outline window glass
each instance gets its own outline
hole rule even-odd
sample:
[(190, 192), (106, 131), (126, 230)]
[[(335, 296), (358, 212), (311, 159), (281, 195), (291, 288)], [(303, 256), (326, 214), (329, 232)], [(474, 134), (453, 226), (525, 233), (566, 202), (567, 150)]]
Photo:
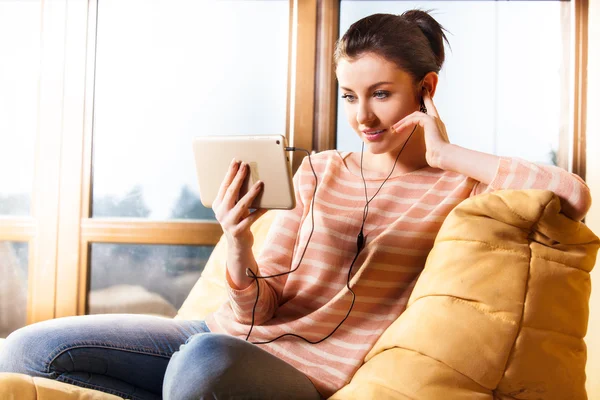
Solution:
[(0, 241), (0, 338), (5, 338), (9, 334), (15, 330), (26, 325), (27, 311), (28, 285), (28, 243), (18, 242)]
[[(567, 134), (568, 103), (565, 98), (568, 73), (568, 38), (564, 37), (568, 31), (569, 3), (558, 1), (524, 1), (510, 2), (488, 1), (341, 1), (340, 33), (344, 33), (352, 23), (361, 18), (374, 13), (390, 13), (399, 14), (409, 9), (418, 8), (431, 11), (432, 16), (446, 29), (451, 48), (446, 45), (446, 61), (440, 73), (440, 79), (434, 101), (448, 132), (451, 142), (469, 148), (499, 155), (513, 156), (544, 163), (555, 163), (560, 133)], [(347, 122), (342, 102), (338, 101), (337, 147), (341, 150), (360, 151), (360, 141)]]
[(41, 1), (14, 1), (0, 0), (0, 215), (29, 215), (34, 167), (34, 150), (37, 122), (37, 109), (40, 55)]
[(90, 314), (121, 313), (151, 314), (174, 317), (199, 277), (214, 246), (141, 245), (96, 243), (91, 245), (91, 272), (88, 308)]
[(189, 218), (210, 219), (215, 215), (200, 204), (192, 146), (192, 138), (203, 135), (262, 134), (285, 134), (288, 52), (289, 2), (281, 0), (242, 1), (238, 0), (100, 0), (98, 12), (94, 123), (93, 217), (135, 217), (155, 219)]

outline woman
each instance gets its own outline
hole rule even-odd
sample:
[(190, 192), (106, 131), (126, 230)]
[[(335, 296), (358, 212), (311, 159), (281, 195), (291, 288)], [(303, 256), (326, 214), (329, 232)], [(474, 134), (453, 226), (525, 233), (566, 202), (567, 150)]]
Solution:
[(296, 209), (278, 212), (261, 255), (256, 259), (251, 249), (253, 238), (250, 227), (263, 211), (250, 212), (248, 206), (262, 188), (258, 182), (244, 198), (235, 201), (247, 168), (233, 161), (213, 209), (228, 241), (227, 278), (230, 300), (204, 321), (176, 321), (144, 316), (101, 316), (68, 318), (41, 323), (19, 330), (9, 337), (0, 355), (0, 371), (12, 371), (53, 378), (135, 399), (163, 398), (170, 399), (221, 398), (257, 398), (316, 399), (329, 396), (346, 384), (383, 331), (401, 314), (443, 220), (456, 205), (470, 196), (497, 189), (547, 188), (559, 195), (566, 215), (580, 220), (590, 207), (590, 194), (582, 180), (558, 168), (481, 153), (450, 144), (433, 101), (444, 56), (443, 29), (430, 15), (421, 11), (409, 11), (399, 16), (379, 14), (367, 17), (353, 24), (338, 43), (335, 56), (337, 74), (349, 123), (364, 142), (364, 151), (356, 153), (323, 152), (306, 159), (295, 176)]

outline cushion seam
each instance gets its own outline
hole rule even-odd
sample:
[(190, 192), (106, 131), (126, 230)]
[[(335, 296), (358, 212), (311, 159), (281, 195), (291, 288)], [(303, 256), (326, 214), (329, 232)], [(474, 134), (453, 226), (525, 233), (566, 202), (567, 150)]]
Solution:
[[(426, 354), (414, 349), (396, 345), (391, 348), (397, 348), (405, 350), (416, 353), (424, 357), (434, 360), (439, 363), (445, 366), (462, 376), (485, 389), (490, 391), (494, 390), (483, 385), (471, 377), (456, 369), (444, 362), (436, 358)], [(397, 392), (400, 393), (402, 392)]]
[[(540, 204), (540, 208), (539, 206), (541, 212), (536, 221), (532, 221), (532, 220), (526, 218), (517, 212), (513, 207), (509, 205), (505, 198), (502, 197), (496, 194), (499, 199), (503, 202), (506, 207), (512, 214), (520, 219), (525, 222), (537, 224), (539, 220), (543, 214), (543, 209), (545, 209), (552, 199), (547, 203), (545, 204)], [(504, 189), (503, 192), (510, 191), (516, 191), (513, 189)], [(531, 226), (530, 224), (529, 229), (531, 229), (532, 225)], [(508, 224), (512, 226), (514, 225)]]
[(577, 270), (587, 274), (589, 274), (589, 272), (583, 269), (564, 263), (564, 262), (549, 258), (533, 255), (532, 254), (531, 259), (538, 259), (551, 262), (556, 263), (568, 268)]
[(40, 397), (38, 390), (37, 383), (36, 385), (33, 377), (31, 378), (32, 380), (35, 392), (36, 399), (39, 399)]
[[(463, 239), (451, 238), (441, 240), (435, 243), (453, 242), (474, 243), (483, 245), (494, 250), (498, 250), (517, 254), (522, 255), (522, 252), (512, 249), (504, 247), (494, 245), (487, 241), (479, 240)], [(525, 245), (525, 243), (522, 244)]]
[(538, 331), (544, 331), (554, 333), (558, 335), (566, 336), (572, 338), (580, 340), (583, 340), (583, 337), (570, 334), (549, 329), (543, 328), (537, 328), (532, 326), (526, 325), (522, 325), (520, 328), (521, 331), (524, 327), (526, 329), (530, 329)]
[[(523, 296), (523, 300), (521, 308), (521, 316), (518, 328), (511, 347), (506, 357), (504, 364), (503, 373), (493, 390), (498, 390), (498, 386), (505, 376), (508, 365), (512, 355), (515, 350), (516, 343), (521, 334), (524, 324), (525, 309), (529, 292), (529, 285), (531, 278), (532, 261), (534, 257), (532, 247), (531, 249), (532, 240), (529, 239), (528, 247), (529, 251), (529, 261), (527, 271), (527, 276), (525, 284), (525, 288)], [(553, 201), (549, 201), (541, 207), (541, 211), (536, 221), (530, 226), (530, 233), (535, 230), (546, 213), (548, 206)]]

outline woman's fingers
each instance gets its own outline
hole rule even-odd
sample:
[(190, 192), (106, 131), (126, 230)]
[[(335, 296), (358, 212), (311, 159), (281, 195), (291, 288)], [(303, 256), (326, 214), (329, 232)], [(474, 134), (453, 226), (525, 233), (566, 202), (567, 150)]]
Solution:
[(263, 185), (262, 181), (257, 181), (248, 191), (235, 205), (229, 212), (228, 220), (233, 224), (238, 224), (247, 217), (251, 215), (250, 210), (252, 204), (255, 199), (260, 193), (262, 189)]
[(419, 125), (424, 128), (424, 126), (427, 115), (419, 111), (417, 111), (410, 114), (392, 126), (392, 127), (396, 132), (400, 132), (404, 129), (409, 126)]
[[(256, 198), (261, 192), (263, 188), (263, 182), (258, 180), (238, 202), (235, 207), (240, 209), (240, 211), (244, 211), (251, 209), (251, 205)], [(247, 216), (242, 212), (238, 214), (243, 216), (241, 218)]]
[(237, 169), (232, 164), (219, 190), (218, 199), (213, 204), (213, 208), (215, 215), (228, 239), (239, 241), (252, 241), (252, 234), (249, 227), (267, 211), (261, 209), (251, 212), (250, 207), (262, 190), (264, 184), (260, 181), (256, 182), (248, 191), (245, 195), (239, 198), (241, 188), (244, 180), (249, 170), (249, 166), (244, 163), (235, 163), (240, 165)]
[(216, 202), (219, 203), (222, 201), (229, 186), (230, 186), (238, 171), (240, 163), (233, 158), (230, 164), (229, 168), (219, 188), (218, 193), (216, 197)]
[(235, 176), (226, 190), (224, 195), (223, 202), (226, 206), (229, 209), (233, 208), (238, 201), (239, 197), (239, 193), (247, 173), (249, 166), (245, 163), (241, 163), (237, 172)]

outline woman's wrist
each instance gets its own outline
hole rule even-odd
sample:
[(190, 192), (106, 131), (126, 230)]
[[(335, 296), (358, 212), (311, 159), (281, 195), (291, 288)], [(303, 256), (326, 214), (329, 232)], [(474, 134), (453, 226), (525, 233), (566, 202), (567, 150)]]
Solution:
[(250, 235), (250, 238), (239, 239), (227, 236), (227, 248), (230, 253), (239, 254), (245, 254), (249, 251), (251, 251), (254, 243), (254, 239), (252, 235)]
[(453, 157), (454, 149), (455, 145), (448, 143), (443, 143), (439, 148), (434, 151), (432, 155), (433, 167), (445, 170), (448, 170), (448, 165), (451, 165), (450, 159)]
[(253, 281), (253, 277), (249, 277), (246, 270), (249, 268), (256, 272), (257, 270), (256, 261), (252, 249), (252, 244), (245, 241), (241, 242), (228, 242), (228, 251), (226, 267), (231, 280), (234, 284), (234, 289), (240, 290), (246, 288)]

